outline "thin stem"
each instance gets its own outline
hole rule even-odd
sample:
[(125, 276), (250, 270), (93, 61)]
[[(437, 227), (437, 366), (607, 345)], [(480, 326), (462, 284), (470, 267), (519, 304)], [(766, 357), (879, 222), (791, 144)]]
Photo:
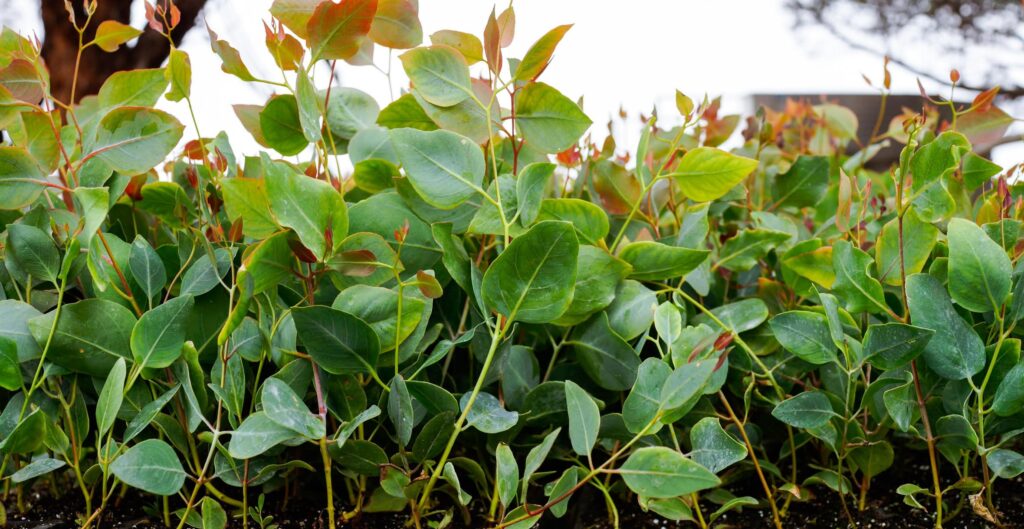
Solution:
[(728, 413), (730, 419), (736, 426), (749, 453), (759, 479), (765, 492), (770, 505), (773, 517), (773, 523), (777, 529), (782, 529), (781, 519), (778, 508), (775, 502), (774, 495), (770, 487), (758, 461), (754, 448), (746, 432), (744, 424), (740, 421), (723, 392), (719, 391), (719, 396)]

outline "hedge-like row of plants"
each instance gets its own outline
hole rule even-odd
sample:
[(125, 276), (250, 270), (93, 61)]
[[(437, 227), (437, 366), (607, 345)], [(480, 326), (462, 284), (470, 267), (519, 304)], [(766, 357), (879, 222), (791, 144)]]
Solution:
[[(164, 525), (268, 527), (264, 494), (323, 493), (329, 527), (367, 512), (403, 512), (415, 527), (447, 527), (452, 521), (519, 529), (565, 515), (582, 489), (597, 491), (613, 521), (630, 502), (665, 518), (708, 526), (730, 509), (765, 509), (780, 528), (792, 503), (808, 500), (811, 488), (839, 495), (848, 514), (863, 508), (895, 457), (925, 460), (932, 471), (898, 488), (908, 506), (932, 512), (936, 526), (964, 509), (996, 521), (993, 490), (1024, 471), (1018, 436), (1024, 429), (1024, 371), (1018, 322), (1024, 315), (1024, 267), (1019, 265), (1022, 200), (1007, 171), (971, 150), (1003, 135), (1010, 120), (987, 91), (965, 106), (938, 99), (858, 138), (856, 115), (839, 105), (795, 103), (748, 118), (719, 114), (719, 101), (676, 95), (676, 113), (646, 117), (638, 145), (594, 144), (584, 107), (542, 80), (568, 25), (548, 31), (520, 59), (505, 55), (516, 28), (512, 9), (491, 15), (480, 37), (452, 30), (423, 37), (414, 0), (274, 1), (265, 44), (283, 75), (259, 79), (234, 47), (209, 32), (226, 73), (276, 92), (264, 105), (235, 105), (237, 116), (263, 149), (243, 156), (224, 134), (202, 128), (198, 138), (183, 138), (183, 123), (155, 106), (163, 97), (192, 107), (190, 56), (174, 48), (165, 67), (121, 72), (77, 105), (52, 98), (37, 44), (7, 28), (0, 36), (0, 210), (3, 259), (0, 269), (0, 474), (8, 507), (20, 508), (31, 487), (81, 501), (80, 526), (96, 526), (129, 489), (138, 489)], [(364, 65), (395, 50), (411, 83), (395, 101), (381, 101), (332, 79), (337, 60)], [(81, 45), (113, 50), (140, 33), (131, 27), (92, 18), (67, 22), (97, 35)], [(167, 35), (177, 22), (177, 9), (163, 0), (147, 10), (148, 30)], [(887, 145), (901, 148), (897, 164), (877, 169), (872, 159)], [(888, 70), (876, 89), (888, 95)]]

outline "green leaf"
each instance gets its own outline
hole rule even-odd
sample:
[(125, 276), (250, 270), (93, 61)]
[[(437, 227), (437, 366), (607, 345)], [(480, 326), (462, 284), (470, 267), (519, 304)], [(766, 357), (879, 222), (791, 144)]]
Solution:
[(166, 98), (171, 101), (180, 101), (190, 96), (192, 73), (190, 60), (187, 53), (179, 49), (175, 48), (169, 52), (167, 67), (166, 66), (165, 75), (170, 85), (170, 89), (166, 95)]
[(711, 310), (711, 314), (724, 324), (724, 329), (720, 326), (706, 314), (698, 314), (691, 322), (695, 325), (704, 324), (715, 329), (740, 333), (755, 329), (768, 318), (769, 312), (765, 302), (758, 298), (751, 298), (738, 301), (717, 307)]
[(292, 156), (300, 153), (309, 145), (309, 141), (306, 139), (299, 112), (298, 103), (294, 95), (289, 94), (273, 95), (259, 114), (259, 126), (266, 143), (281, 154), (287, 156)]
[(380, 349), (378, 337), (371, 327), (357, 317), (345, 312), (325, 306), (312, 306), (292, 309), (292, 314), (298, 335), (307, 352), (320, 367), (333, 374), (374, 373)]
[(738, 272), (750, 270), (773, 249), (788, 241), (792, 236), (788, 233), (767, 229), (756, 228), (744, 230), (734, 237), (727, 240), (719, 251), (718, 260), (714, 264), (714, 268), (723, 268)]
[[(46, 360), (72, 371), (102, 378), (106, 376), (119, 358), (127, 358), (131, 350), (130, 341), (137, 320), (130, 310), (114, 302), (95, 298), (91, 298), (63, 306)], [(56, 314), (51, 312), (29, 320), (28, 325), (32, 335), (38, 343), (45, 344)]]
[(23, 272), (35, 278), (41, 279), (56, 284), (60, 268), (61, 260), (58, 250), (50, 236), (38, 228), (25, 224), (12, 224), (7, 226), (7, 243), (6, 248), (8, 256), (18, 263)]
[[(541, 506), (538, 505), (528, 504), (516, 508), (510, 511), (504, 516), (503, 523), (507, 529), (532, 529), (539, 521), (543, 513), (539, 511)], [(515, 523), (510, 523), (516, 520), (522, 520)]]
[(905, 432), (909, 430), (917, 409), (917, 402), (911, 371), (902, 371), (902, 379), (899, 384), (890, 387), (883, 392), (883, 404), (886, 411), (898, 429)]
[(515, 238), (490, 266), (483, 277), (482, 295), (485, 305), (512, 320), (531, 323), (543, 323), (550, 322), (564, 313), (571, 303), (575, 281), (579, 245), (572, 225), (558, 221), (545, 221), (537, 224), (521, 236)]
[(186, 338), (186, 324), (194, 305), (194, 298), (187, 295), (170, 300), (143, 314), (133, 328), (130, 341), (132, 354), (135, 362), (146, 368), (167, 368), (179, 357)]
[(824, 198), (830, 183), (828, 156), (812, 156), (800, 155), (787, 172), (776, 177), (772, 186), (772, 194), (775, 201), (773, 206), (777, 208), (788, 207), (800, 208), (816, 206)]
[(388, 398), (388, 413), (396, 432), (399, 444), (404, 447), (411, 441), (414, 422), (414, 412), (412, 399), (404, 379), (401, 375), (396, 375), (391, 383)]
[(565, 221), (571, 223), (582, 240), (590, 244), (597, 244), (605, 238), (609, 231), (609, 224), (607, 216), (601, 208), (595, 204), (584, 200), (571, 198), (543, 199), (536, 217), (536, 221), (556, 220)]
[(232, 252), (224, 248), (216, 248), (211, 256), (205, 252), (196, 258), (183, 275), (180, 295), (200, 296), (214, 289), (222, 280), (230, 269), (232, 264)]
[(128, 442), (144, 430), (154, 419), (162, 409), (178, 392), (180, 385), (176, 385), (144, 406), (128, 424), (123, 435), (123, 442)]
[(202, 529), (224, 529), (227, 524), (227, 514), (217, 501), (208, 495), (201, 502), (201, 513)]
[(996, 476), (1005, 479), (1012, 479), (1024, 473), (1024, 455), (1008, 449), (995, 449), (986, 455), (986, 462), (988, 466)]
[(105, 20), (98, 25), (93, 42), (99, 47), (107, 52), (115, 52), (119, 46), (141, 35), (142, 31), (131, 26), (114, 20)]
[[(467, 423), (483, 433), (493, 434), (500, 433), (508, 430), (515, 426), (519, 419), (519, 414), (514, 411), (506, 411), (497, 397), (485, 392), (480, 392), (472, 405), (467, 416)], [(467, 392), (460, 398), (460, 406), (463, 411), (468, 407), (472, 394)]]
[(956, 303), (974, 312), (998, 311), (1009, 294), (1011, 283), (1012, 265), (1008, 256), (1001, 246), (990, 238), (979, 226), (968, 220), (957, 218), (949, 222), (947, 232), (949, 251), (949, 288), (951, 296)]
[(270, 13), (300, 38), (304, 39), (308, 38), (307, 25), (314, 11), (319, 4), (316, 0), (274, 0), (270, 8)]
[[(98, 106), (101, 111), (111, 110), (117, 107), (151, 107), (156, 105), (168, 86), (168, 82), (163, 69), (159, 68), (152, 69), (130, 69), (117, 72), (111, 75), (104, 83), (97, 94)], [(101, 117), (102, 111), (90, 118), (90, 120)]]
[(716, 364), (716, 359), (708, 359), (684, 364), (675, 369), (666, 379), (662, 388), (660, 396), (661, 410), (668, 412), (687, 406), (698, 396), (702, 394), (705, 387), (715, 370)]
[(819, 313), (799, 310), (785, 312), (774, 317), (768, 322), (775, 337), (782, 346), (804, 361), (818, 365), (830, 363), (836, 360), (836, 347), (831, 338), (829, 327), (825, 317)]
[(124, 358), (119, 358), (109, 373), (96, 402), (96, 414), (97, 436), (102, 438), (111, 428), (122, 405), (126, 375), (126, 364)]
[(536, 79), (547, 67), (558, 44), (572, 26), (572, 24), (558, 26), (549, 31), (530, 47), (516, 68), (514, 80), (527, 82)]
[(435, 457), (442, 453), (454, 430), (456, 414), (451, 412), (445, 412), (431, 418), (423, 427), (413, 443), (412, 450), (414, 458), (418, 461), (425, 461)]
[(261, 401), (264, 412), (270, 420), (288, 429), (309, 439), (318, 439), (326, 436), (325, 423), (315, 415), (311, 413), (301, 399), (287, 383), (277, 378), (270, 377), (264, 382), (261, 393)]
[(319, 259), (325, 259), (345, 237), (348, 231), (348, 219), (347, 208), (341, 194), (327, 182), (305, 176), (280, 163), (273, 163), (265, 156), (264, 161), (266, 188), (271, 210), (279, 223), (294, 230), (302, 243)]
[(159, 256), (149, 243), (138, 234), (132, 244), (129, 260), (129, 266), (132, 276), (144, 291), (148, 299), (153, 299), (163, 289), (167, 280), (165, 267)]
[(314, 143), (322, 139), (322, 133), (321, 120), (324, 114), (323, 109), (324, 105), (312, 81), (304, 72), (297, 72), (296, 79), (295, 94), (299, 120), (304, 136), (308, 142)]
[(593, 399), (586, 391), (570, 380), (566, 380), (565, 385), (565, 391), (568, 419), (570, 440), (572, 448), (578, 455), (590, 457), (593, 448), (597, 441), (601, 418), (597, 403)]
[[(358, 89), (347, 87), (332, 87), (326, 109), (326, 120), (327, 126), (331, 133), (340, 138), (347, 140), (353, 140), (360, 131), (373, 128), (378, 119), (380, 109), (375, 99), (370, 95)], [(382, 140), (387, 135), (381, 131)], [(350, 143), (350, 151), (355, 150)]]
[(991, 408), (998, 416), (1010, 416), (1020, 412), (1024, 405), (1024, 364), (1018, 363), (1010, 369), (999, 384)]
[(634, 451), (618, 471), (630, 489), (639, 495), (654, 498), (671, 498), (690, 494), (694, 492), (718, 486), (720, 482), (716, 476), (701, 465), (690, 460), (678, 452), (665, 447), (643, 447)]
[(629, 244), (622, 248), (618, 257), (634, 268), (629, 277), (639, 280), (662, 280), (686, 276), (706, 260), (710, 252), (706, 250), (698, 250), (673, 246), (651, 241), (638, 241)]
[(561, 429), (560, 427), (547, 434), (541, 442), (530, 449), (527, 455), (524, 466), (521, 484), (520, 498), (526, 498), (527, 489), (531, 478), (536, 471), (541, 467), (551, 450), (560, 433)]
[(284, 279), (292, 276), (292, 268), (296, 260), (288, 242), (289, 238), (289, 232), (281, 231), (247, 249), (247, 253), (243, 261), (243, 267), (247, 272), (253, 283), (252, 288), (252, 295), (257, 294), (278, 286)]
[(469, 64), (472, 64), (484, 60), (484, 53), (482, 44), (479, 38), (470, 33), (453, 30), (440, 30), (430, 35), (431, 43), (435, 45), (446, 45), (456, 49), (460, 52)]
[[(636, 381), (623, 404), (622, 411), (623, 420), (627, 428), (631, 433), (638, 434), (655, 418), (661, 406), (661, 393), (667, 379), (672, 374), (672, 369), (663, 361), (657, 358), (648, 358), (641, 363), (638, 370)], [(648, 430), (649, 434), (656, 433), (660, 426), (660, 422)]]
[(865, 335), (863, 347), (863, 355), (869, 363), (886, 370), (891, 370), (903, 367), (922, 353), (934, 334), (932, 330), (899, 323), (869, 325)]
[(512, 451), (506, 443), (499, 443), (495, 453), (497, 462), (495, 474), (496, 484), (496, 488), (499, 500), (503, 506), (509, 507), (515, 499), (517, 490), (519, 485), (519, 469), (518, 464)]
[(468, 66), (464, 57), (454, 48), (443, 45), (416, 48), (402, 54), (400, 58), (406, 73), (415, 89), (417, 94), (431, 104), (440, 107), (452, 107), (468, 99), (475, 97), (472, 90)]
[(47, 474), (63, 467), (66, 465), (65, 461), (48, 457), (43, 457), (34, 460), (21, 468), (16, 472), (10, 476), (13, 483), (22, 483), (40, 476)]
[(555, 153), (563, 151), (576, 144), (592, 122), (583, 112), (577, 104), (549, 85), (539, 82), (533, 82), (515, 92), (515, 101), (516, 123), (527, 145), (545, 153)]
[(892, 445), (884, 441), (857, 447), (850, 451), (850, 457), (862, 474), (870, 478), (880, 474), (892, 466), (894, 459), (894, 454)]
[(22, 363), (39, 357), (41, 350), (39, 345), (30, 330), (28, 321), (42, 314), (31, 305), (17, 300), (0, 300), (0, 338), (5, 338), (13, 341), (17, 352), (16, 363)]
[(998, 174), (1002, 171), (1002, 167), (973, 152), (967, 152), (962, 159), (962, 176), (968, 189), (972, 191), (989, 181), (994, 176)]
[(261, 178), (229, 178), (221, 181), (222, 192), (229, 220), (243, 219), (243, 232), (246, 236), (258, 239), (264, 239), (281, 230), (270, 210), (270, 204), (266, 189), (266, 182)]
[(485, 171), (485, 163), (482, 151), (470, 139), (450, 131), (423, 131), (407, 128), (390, 130), (391, 141), (412, 186), (427, 203), (442, 209), (453, 209), (478, 193), (483, 193), (481, 188)]
[(307, 22), (306, 29), (312, 62), (319, 60), (347, 60), (356, 55), (364, 38), (370, 30), (379, 3), (375, 0), (347, 0), (339, 3), (329, 2), (320, 2)]
[(670, 175), (686, 197), (698, 202), (705, 202), (715, 200), (721, 197), (742, 181), (757, 168), (757, 160), (741, 157), (716, 148), (708, 147), (698, 147), (689, 151), (681, 158), (675, 171)]
[[(0, 444), (0, 454), (26, 454), (34, 452), (43, 445), (48, 419), (45, 413), (37, 407), (15, 425), (12, 432), (10, 428), (17, 419), (11, 416), (5, 427), (8, 431), (6, 436)], [(9, 405), (8, 405), (16, 414), (19, 410)]]
[[(906, 211), (903, 217), (903, 250), (902, 261), (905, 275), (909, 276), (922, 271), (937, 241), (939, 230), (931, 224), (921, 221), (913, 208)], [(894, 218), (883, 226), (875, 245), (875, 257), (878, 275), (882, 282), (888, 285), (897, 286), (902, 284), (899, 225), (899, 218)]]
[(31, 154), (22, 147), (14, 146), (0, 145), (0, 210), (9, 210), (20, 209), (33, 203), (42, 193), (44, 189), (43, 183), (47, 175), (43, 169), (36, 164)]
[(208, 26), (207, 27), (209, 40), (213, 51), (217, 54), (221, 61), (221, 70), (242, 80), (242, 81), (251, 82), (256, 80), (241, 58), (239, 51), (230, 45), (227, 41), (220, 39), (216, 33)]
[(606, 308), (610, 329), (624, 340), (631, 340), (648, 331), (654, 320), (658, 305), (657, 295), (641, 283), (633, 280), (625, 280), (618, 284), (613, 302)]
[(659, 305), (655, 313), (654, 325), (659, 338), (665, 343), (669, 345), (673, 344), (681, 335), (685, 321), (686, 315), (674, 302), (666, 301)]
[(550, 492), (547, 497), (549, 502), (565, 497), (556, 504), (552, 505), (550, 512), (557, 518), (563, 517), (567, 512), (569, 505), (569, 500), (579, 481), (580, 477), (580, 467), (572, 467), (565, 470), (561, 476), (551, 487)]
[(828, 424), (834, 413), (833, 409), (827, 397), (823, 392), (815, 390), (803, 392), (780, 403), (772, 410), (772, 415), (776, 418), (785, 423), (798, 428), (807, 429), (818, 428)]
[(183, 125), (168, 113), (151, 108), (133, 107), (121, 107), (110, 111), (99, 123), (96, 138), (90, 145), (88, 157), (96, 157), (118, 172), (130, 175), (143, 173), (162, 163), (181, 139), (183, 132)]
[(424, 308), (428, 306), (422, 297), (417, 297), (410, 293), (411, 289), (406, 289), (401, 298), (402, 314), (401, 321), (397, 321), (399, 301), (398, 292), (387, 288), (362, 285), (356, 285), (343, 290), (334, 301), (332, 307), (357, 317), (370, 326), (378, 337), (381, 352), (392, 350), (412, 335), (423, 318)]
[(836, 274), (833, 289), (838, 298), (843, 300), (847, 310), (852, 313), (868, 312), (873, 313), (883, 313), (888, 311), (882, 287), (878, 280), (870, 276), (868, 271), (872, 262), (871, 257), (848, 242), (840, 240), (833, 243), (833, 264)]
[(0, 336), (0, 387), (12, 391), (22, 388), (23, 378), (19, 362), (16, 342), (9, 338)]
[(516, 178), (516, 188), (517, 202), (520, 218), (524, 226), (529, 226), (536, 220), (540, 210), (544, 196), (552, 180), (556, 166), (552, 163), (542, 162), (536, 162), (528, 165), (522, 169)]
[(908, 277), (906, 286), (908, 301), (912, 322), (916, 326), (933, 330), (935, 334), (925, 347), (923, 355), (929, 367), (943, 378), (954, 380), (961, 380), (974, 375), (984, 368), (986, 359), (983, 342), (974, 330), (957, 313), (943, 285), (934, 277), (924, 274), (916, 274)]
[(624, 391), (631, 388), (636, 379), (636, 374), (640, 364), (640, 360), (633, 348), (620, 336), (612, 330), (606, 313), (595, 314), (587, 323), (575, 328), (571, 341), (566, 343), (573, 346), (577, 358), (586, 373), (602, 388), (614, 391)]
[(178, 492), (184, 484), (186, 475), (175, 452), (166, 442), (156, 439), (149, 439), (133, 446), (115, 460), (110, 467), (111, 472), (125, 484), (152, 494), (162, 496), (169, 496)]
[(690, 457), (696, 462), (716, 474), (728, 467), (746, 458), (747, 454), (746, 446), (723, 429), (720, 424), (718, 419), (714, 417), (706, 417), (693, 426), (690, 433), (691, 444), (693, 448)]
[(249, 459), (257, 456), (284, 441), (297, 437), (294, 431), (271, 420), (263, 411), (251, 413), (233, 433), (227, 449), (233, 459)]
[(438, 130), (438, 126), (427, 114), (417, 101), (415, 96), (410, 93), (406, 93), (393, 101), (381, 110), (376, 119), (377, 124), (388, 129), (411, 128), (426, 131)]
[(910, 169), (913, 176), (913, 203), (922, 220), (926, 222), (935, 222), (950, 215), (955, 207), (955, 201), (947, 189), (949, 177), (960, 165), (961, 153), (970, 149), (970, 143), (965, 136), (957, 132), (946, 131), (917, 150), (910, 161)]

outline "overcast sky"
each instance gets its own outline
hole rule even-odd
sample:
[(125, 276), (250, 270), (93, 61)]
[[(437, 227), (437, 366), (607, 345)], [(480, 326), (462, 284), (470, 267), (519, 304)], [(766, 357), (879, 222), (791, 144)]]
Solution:
[[(584, 110), (593, 120), (595, 136), (602, 137), (606, 121), (623, 107), (632, 113), (649, 110), (655, 104), (670, 110), (676, 88), (696, 98), (722, 95), (726, 111), (750, 112), (748, 93), (805, 93), (870, 92), (861, 75), (881, 79), (881, 60), (875, 55), (848, 49), (821, 29), (794, 28), (793, 16), (783, 7), (783, 0), (633, 0), (626, 2), (603, 0), (517, 0), (514, 4), (517, 19), (515, 41), (505, 56), (520, 57), (535, 40), (557, 24), (575, 24), (563, 40), (543, 79), (573, 99), (585, 95)], [(210, 52), (206, 31), (191, 31), (181, 47), (190, 53), (193, 67), (193, 93), (200, 129), (207, 137), (226, 129), (239, 151), (253, 152), (257, 147), (235, 118), (230, 105), (236, 103), (262, 104), (271, 92), (266, 88), (254, 88), (220, 71), (219, 59)], [(251, 70), (268, 78), (278, 78), (263, 45), (262, 20), (268, 20), (271, 0), (213, 0), (205, 13), (207, 23), (222, 37), (239, 49)], [(485, 0), (420, 0), (420, 16), (426, 37), (439, 29), (455, 29), (480, 35), (493, 4)], [(394, 93), (389, 94), (387, 78), (373, 67), (344, 65), (341, 69), (342, 84), (370, 92), (383, 107), (408, 83), (394, 57), (392, 70)], [(19, 31), (42, 31), (35, 15), (37, 0), (12, 0), (22, 15), (18, 17)], [(893, 67), (893, 90), (904, 93), (917, 93), (915, 76)], [(636, 133), (618, 131), (620, 144), (633, 144)], [(388, 57), (379, 46), (375, 62), (387, 71)], [(183, 106), (165, 102), (160, 105), (186, 118)], [(136, 25), (142, 26), (141, 3), (137, 2)], [(323, 87), (327, 78), (322, 73), (316, 81)], [(506, 0), (497, 4), (499, 11), (508, 5)], [(955, 62), (947, 67), (969, 68)]]

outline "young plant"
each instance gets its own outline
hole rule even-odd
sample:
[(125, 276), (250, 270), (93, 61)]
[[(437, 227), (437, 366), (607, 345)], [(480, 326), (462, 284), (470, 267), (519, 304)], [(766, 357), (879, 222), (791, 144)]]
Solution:
[[(864, 509), (872, 483), (902, 453), (924, 441), (932, 474), (899, 489), (913, 506), (932, 496), (937, 526), (969, 504), (978, 515), (997, 521), (992, 485), (1024, 471), (1016, 446), (1022, 399), (1018, 319), (1024, 315), (1020, 256), (1021, 188), (970, 146), (1003, 135), (1010, 120), (987, 91), (966, 108), (936, 100), (951, 116), (941, 123), (934, 108), (859, 138), (856, 115), (837, 104), (797, 102), (757, 113), (731, 151), (722, 148), (740, 126), (740, 116), (720, 114), (720, 101), (676, 95), (676, 112), (644, 117), (640, 141), (628, 155), (609, 136), (598, 146), (580, 103), (541, 80), (569, 26), (558, 26), (536, 40), (521, 58), (506, 56), (516, 30), (513, 9), (490, 14), (481, 37), (444, 29), (424, 40), (415, 1), (350, 0), (301, 3), (278, 1), (272, 6), (264, 44), (281, 75), (260, 79), (229, 43), (208, 32), (225, 73), (274, 93), (262, 104), (233, 107), (259, 149), (244, 151), (223, 132), (208, 136), (192, 112), (190, 57), (173, 46), (165, 67), (121, 72), (80, 103), (53, 98), (37, 45), (6, 28), (0, 36), (0, 240), (3, 250), (0, 272), (0, 479), (20, 510), (32, 486), (56, 496), (78, 489), (81, 527), (98, 525), (132, 488), (165, 526), (221, 529), (233, 518), (243, 526), (276, 527), (277, 510), (299, 495), (323, 500), (323, 522), (328, 528), (371, 513), (404, 512), (413, 527), (445, 527), (458, 515), (469, 525), (524, 529), (547, 517), (562, 518), (584, 493), (602, 501), (614, 526), (626, 504), (706, 528), (734, 509), (764, 508), (781, 529), (793, 502), (809, 499), (808, 487), (823, 485)], [(410, 85), (385, 102), (336, 81), (337, 60), (367, 66), (396, 51)], [(139, 34), (90, 17), (73, 22), (88, 46), (113, 49)], [(147, 6), (148, 30), (169, 38), (180, 17), (172, 1)], [(156, 108), (162, 98), (183, 102), (196, 135), (187, 139), (179, 118)], [(891, 172), (873, 165), (887, 141), (906, 145)], [(748, 478), (760, 496), (736, 496), (733, 484)]]

